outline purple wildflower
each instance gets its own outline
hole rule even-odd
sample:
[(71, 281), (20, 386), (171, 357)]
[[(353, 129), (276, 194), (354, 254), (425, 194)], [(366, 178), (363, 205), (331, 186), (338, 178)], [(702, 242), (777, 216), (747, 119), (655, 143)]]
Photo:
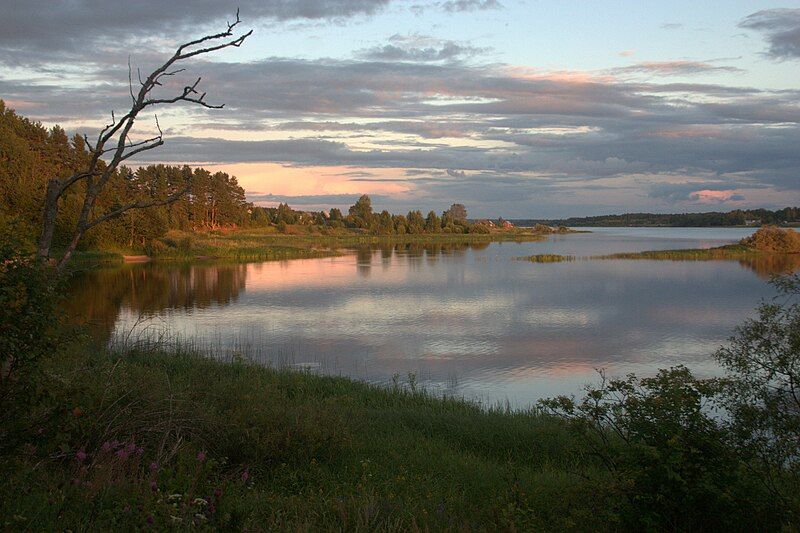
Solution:
[(206, 457), (206, 455), (204, 451), (200, 451), (197, 455), (197, 460), (198, 462), (202, 462), (205, 461)]
[(149, 469), (151, 473), (153, 473), (157, 472), (158, 468), (158, 466), (156, 462), (151, 462), (149, 466)]
[(83, 450), (80, 450), (76, 453), (75, 458), (80, 462), (86, 461), (87, 455)]
[(154, 522), (155, 521), (153, 516), (149, 514), (146, 520), (148, 524), (152, 525)]
[(156, 492), (158, 489), (157, 482), (154, 480), (153, 479), (150, 483), (150, 488), (152, 492)]
[(119, 449), (116, 454), (119, 459), (126, 460), (129, 456), (129, 452), (125, 449)]
[(102, 451), (107, 452), (111, 450), (112, 446), (110, 442), (109, 441), (105, 441), (102, 445), (102, 448), (101, 446)]
[(249, 478), (250, 477), (249, 472), (246, 468), (242, 473), (241, 475), (241, 479), (243, 483), (247, 483), (247, 482)]

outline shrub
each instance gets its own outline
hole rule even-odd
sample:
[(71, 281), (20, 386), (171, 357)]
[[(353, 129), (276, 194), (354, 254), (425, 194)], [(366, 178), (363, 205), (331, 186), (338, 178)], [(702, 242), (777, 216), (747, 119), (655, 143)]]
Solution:
[(737, 444), (744, 452), (754, 456), (756, 466), (775, 497), (792, 510), (795, 517), (800, 517), (800, 497), (796, 490), (800, 485), (800, 371), (800, 277), (796, 275), (773, 280), (773, 284), (780, 290), (779, 300), (762, 303), (758, 310), (758, 318), (748, 320), (737, 329), (728, 346), (717, 351), (716, 358), (727, 372), (723, 385), (721, 402), (729, 414), (729, 427)]
[(783, 229), (773, 226), (763, 226), (752, 235), (742, 240), (740, 244), (761, 251), (779, 253), (800, 253), (800, 233), (790, 229)]
[(6, 398), (12, 386), (22, 380), (39, 359), (53, 351), (56, 345), (57, 305), (57, 285), (54, 274), (45, 266), (37, 264), (32, 255), (25, 250), (16, 233), (13, 224), (0, 234), (0, 333), (0, 386), (2, 390), (0, 397)]
[(718, 393), (718, 382), (711, 380), (697, 380), (685, 366), (660, 371), (654, 378), (637, 379), (633, 374), (624, 379), (603, 380), (599, 387), (587, 389), (587, 394), (580, 402), (565, 396), (541, 402), (545, 408), (570, 422), (572, 428), (612, 476), (614, 482), (606, 488), (625, 527), (637, 530), (733, 530), (780, 527), (782, 516), (759, 479), (751, 473), (737, 449), (727, 444), (727, 431), (706, 411), (705, 404)]

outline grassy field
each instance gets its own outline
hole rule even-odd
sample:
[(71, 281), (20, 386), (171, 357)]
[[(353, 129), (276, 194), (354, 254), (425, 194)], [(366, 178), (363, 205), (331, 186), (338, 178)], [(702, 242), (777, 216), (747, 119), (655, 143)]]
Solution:
[(535, 412), (510, 412), (501, 408), (487, 410), (458, 399), (436, 399), (414, 388), (413, 380), (386, 390), (344, 379), (266, 369), (241, 362), (217, 363), (192, 353), (140, 351), (112, 355), (76, 349), (71, 355), (45, 365), (46, 394), (13, 425), (3, 428), (0, 470), (0, 515), (3, 529), (84, 530), (195, 528), (266, 530), (521, 530), (589, 530), (614, 524), (614, 505), (603, 494), (603, 476), (570, 437), (562, 422)]

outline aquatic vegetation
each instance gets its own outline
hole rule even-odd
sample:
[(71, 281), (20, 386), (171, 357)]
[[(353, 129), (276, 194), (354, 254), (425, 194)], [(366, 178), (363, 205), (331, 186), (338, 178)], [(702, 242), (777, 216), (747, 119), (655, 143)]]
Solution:
[(569, 255), (547, 254), (537, 254), (535, 255), (527, 256), (518, 258), (518, 259), (532, 262), (537, 263), (555, 263), (569, 261), (574, 261), (577, 259), (573, 256)]

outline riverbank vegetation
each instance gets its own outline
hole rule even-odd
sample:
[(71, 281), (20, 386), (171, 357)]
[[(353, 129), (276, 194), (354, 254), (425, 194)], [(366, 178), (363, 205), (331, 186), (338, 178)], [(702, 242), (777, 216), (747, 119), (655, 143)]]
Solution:
[(529, 261), (535, 263), (557, 263), (562, 262), (575, 261), (576, 257), (568, 255), (550, 254), (537, 254), (535, 255), (527, 256), (518, 258), (521, 260)]
[[(498, 221), (468, 221), (466, 207), (456, 203), (440, 214), (413, 210), (404, 215), (374, 211), (369, 196), (363, 195), (344, 213), (336, 208), (323, 212), (298, 211), (285, 204), (263, 208), (247, 201), (244, 191), (233, 175), (185, 166), (151, 165), (133, 169), (121, 166), (109, 176), (108, 182), (92, 208), (94, 213), (112, 212), (119, 206), (165, 198), (185, 188), (185, 192), (168, 204), (128, 210), (87, 230), (78, 243), (76, 258), (83, 263), (120, 262), (125, 255), (184, 260), (215, 258), (242, 260), (288, 259), (332, 255), (337, 247), (384, 242), (482, 242), (496, 240), (533, 240), (544, 234), (569, 231), (564, 228), (537, 227), (533, 229), (518, 229)], [(77, 172), (89, 162), (91, 153), (83, 137), (70, 138), (59, 126), (48, 129), (17, 114), (0, 100), (0, 229), (13, 227), (27, 249), (34, 250), (42, 221), (42, 208), (49, 178)], [(56, 256), (63, 255), (73, 238), (73, 230), (82, 212), (86, 189), (76, 186), (67, 190), (61, 198), (52, 244)]]
[[(59, 323), (59, 309), (52, 304), (59, 291), (51, 285), (44, 268), (10, 245), (2, 247), (0, 285), (0, 315), (3, 338), (0, 383), (0, 513), (4, 529), (154, 529), (453, 530), (729, 530), (793, 528), (798, 522), (797, 405), (792, 387), (796, 381), (800, 280), (788, 277), (778, 284), (788, 297), (760, 307), (758, 319), (745, 323), (730, 344), (715, 355), (728, 374), (721, 380), (699, 380), (682, 368), (666, 370), (652, 378), (605, 379), (584, 398), (557, 398), (524, 412), (427, 395), (412, 376), (398, 378), (392, 387), (379, 388), (344, 379), (253, 366), (242, 353), (231, 353), (227, 361), (214, 361), (184, 346), (97, 346), (80, 332)], [(723, 409), (729, 416), (711, 416)]]
[(800, 232), (787, 228), (779, 228), (772, 226), (764, 226), (748, 237), (735, 244), (702, 249), (684, 249), (618, 253), (592, 257), (589, 259), (657, 260), (680, 261), (706, 261), (735, 260), (766, 276), (790, 273), (800, 269)]

